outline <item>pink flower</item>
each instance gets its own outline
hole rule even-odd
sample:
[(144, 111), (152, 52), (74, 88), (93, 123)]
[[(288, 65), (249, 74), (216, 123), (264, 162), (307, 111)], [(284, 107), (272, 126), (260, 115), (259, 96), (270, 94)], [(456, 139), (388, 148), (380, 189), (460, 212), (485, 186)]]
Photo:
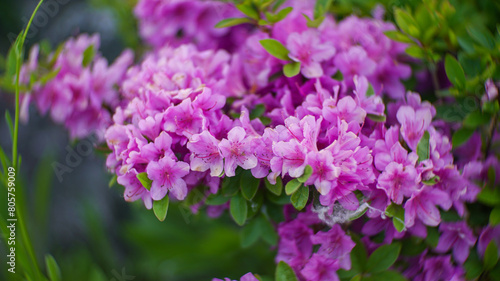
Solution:
[(313, 254), (312, 258), (308, 262), (300, 272), (304, 278), (308, 281), (336, 281), (340, 280), (336, 272), (340, 268), (338, 260), (328, 258), (324, 256), (317, 254)]
[(349, 236), (345, 234), (339, 224), (334, 224), (331, 229), (325, 232), (320, 231), (311, 237), (311, 241), (315, 244), (321, 244), (317, 254), (322, 255), (329, 258), (339, 260), (339, 267), (348, 270), (351, 268), (350, 252), (354, 248), (355, 244)]
[(223, 159), (219, 151), (218, 144), (219, 146), (219, 141), (213, 137), (208, 131), (204, 131), (199, 134), (193, 135), (187, 144), (187, 148), (191, 151), (190, 161), (191, 169), (194, 171), (198, 171), (203, 172), (209, 169), (211, 171), (210, 175), (214, 177), (218, 176), (222, 173), (223, 165)]
[(287, 142), (281, 141), (273, 145), (273, 151), (276, 156), (271, 160), (271, 166), (277, 167), (281, 166), (281, 172), (283, 176), (287, 173), (292, 177), (296, 178), (302, 176), (304, 169), (306, 165), (306, 148), (302, 145), (295, 139), (291, 139), (291, 140)]
[(222, 140), (219, 144), (219, 148), (224, 159), (224, 171), (227, 176), (231, 177), (235, 175), (235, 171), (238, 166), (248, 170), (253, 168), (257, 166), (257, 159), (251, 150), (250, 142), (252, 141), (248, 138), (245, 138), (246, 134), (245, 130), (241, 127), (238, 126), (231, 129), (228, 134), (228, 138)]
[(401, 106), (397, 113), (397, 119), (401, 125), (401, 133), (403, 138), (411, 149), (415, 151), (417, 146), (425, 131), (429, 126), (431, 122), (432, 118), (431, 110), (427, 108), (422, 108), (415, 111), (412, 107), (408, 106)]
[(476, 238), (473, 234), (471, 229), (467, 225), (463, 220), (458, 222), (442, 222), (439, 227), (439, 229), (442, 233), (439, 239), (438, 246), (434, 249), (438, 252), (443, 253), (447, 252), (451, 248), (453, 248), (453, 256), (456, 261), (463, 264), (467, 258), (469, 254), (469, 249), (476, 243)]
[(189, 138), (193, 135), (198, 133), (205, 128), (205, 119), (200, 108), (194, 108), (191, 103), (191, 99), (187, 98), (178, 105), (173, 107), (168, 108), (165, 113), (164, 119), (165, 121), (164, 125), (164, 129), (169, 132), (174, 132), (179, 135), (183, 135)]
[(158, 162), (154, 161), (149, 163), (146, 169), (148, 177), (152, 180), (152, 185), (150, 190), (152, 199), (155, 200), (161, 200), (169, 192), (176, 198), (179, 200), (183, 200), (187, 194), (187, 189), (186, 182), (181, 178), (189, 174), (189, 164), (180, 161), (176, 161), (169, 157), (163, 157)]
[(327, 150), (322, 150), (318, 152), (312, 151), (308, 153), (306, 159), (306, 163), (312, 167), (313, 171), (310, 177), (305, 184), (314, 184), (320, 194), (325, 195), (329, 193), (332, 188), (337, 184), (333, 182), (338, 178), (340, 173), (341, 169), (333, 164), (333, 157), (331, 152)]
[(362, 47), (358, 46), (354, 46), (349, 48), (347, 52), (338, 53), (335, 57), (334, 62), (335, 64), (346, 78), (350, 82), (355, 75), (364, 76), (368, 76), (372, 74), (376, 67), (376, 63), (372, 59), (367, 56), (367, 52)]
[(288, 36), (286, 45), (290, 51), (289, 57), (293, 60), (301, 63), (301, 71), (304, 76), (308, 78), (315, 78), (323, 75), (323, 71), (320, 62), (330, 59), (335, 53), (335, 48), (331, 45), (321, 43), (318, 34), (313, 30), (310, 29), (301, 33), (293, 33)]
[(437, 226), (441, 220), (440, 213), (436, 206), (437, 205), (441, 206), (445, 211), (451, 208), (452, 203), (447, 193), (438, 189), (436, 189), (430, 186), (424, 185), (423, 187), (413, 194), (411, 198), (404, 204), (405, 214), (405, 224), (407, 228), (413, 226), (417, 217), (425, 224), (431, 226)]
[(411, 166), (404, 166), (401, 164), (395, 162), (391, 162), (385, 169), (382, 173), (378, 178), (378, 183), (377, 188), (382, 189), (386, 191), (388, 197), (395, 203), (400, 204), (403, 202), (403, 196), (410, 197), (418, 188), (417, 183), (421, 180), (415, 168)]

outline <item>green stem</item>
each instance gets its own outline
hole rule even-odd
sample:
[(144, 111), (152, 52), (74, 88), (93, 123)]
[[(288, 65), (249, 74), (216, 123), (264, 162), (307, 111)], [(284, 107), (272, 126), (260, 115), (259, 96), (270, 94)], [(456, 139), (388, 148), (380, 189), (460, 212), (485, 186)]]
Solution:
[(43, 0), (40, 0), (31, 16), (29, 21), (21, 37), (20, 41), (16, 41), (16, 45), (15, 48), (17, 56), (16, 69), (15, 95), (15, 118), (13, 139), (12, 160), (13, 166), (17, 172), (18, 157), (18, 140), (19, 126), (20, 104), (20, 93), (19, 88), (20, 80), (20, 73), (22, 61), (22, 50), (28, 32), (35, 15), (43, 2)]
[[(14, 48), (16, 53), (16, 70), (15, 93), (15, 118), (13, 138), (12, 159), (13, 166), (17, 173), (19, 173), (18, 168), (18, 143), (19, 127), (20, 105), (20, 92), (19, 90), (21, 65), (23, 60), (22, 54), (25, 40), (30, 27), (35, 15), (43, 2), (43, 0), (40, 0), (33, 13), (26, 27), (19, 40), (16, 40)], [(17, 209), (17, 216), (21, 233), (21, 237), (23, 241), (36, 273), (36, 280), (42, 280), (42, 277), (30, 239), (28, 235), (23, 212), (21, 207)]]

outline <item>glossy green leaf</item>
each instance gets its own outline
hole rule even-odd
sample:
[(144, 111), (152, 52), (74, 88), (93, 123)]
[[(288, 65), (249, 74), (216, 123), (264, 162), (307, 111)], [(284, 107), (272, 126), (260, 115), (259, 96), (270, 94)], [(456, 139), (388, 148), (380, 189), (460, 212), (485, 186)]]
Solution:
[(418, 38), (420, 34), (420, 31), (416, 22), (410, 14), (402, 9), (396, 8), (394, 12), (396, 22), (399, 28), (406, 33), (413, 37)]
[(293, 270), (288, 264), (283, 261), (280, 261), (277, 266), (275, 273), (275, 281), (298, 281), (298, 280)]
[(370, 113), (368, 113), (366, 117), (373, 121), (378, 122), (385, 122), (386, 120), (386, 116), (384, 115), (378, 115)]
[(482, 26), (478, 26), (470, 25), (468, 26), (467, 27), (467, 31), (473, 40), (477, 42), (481, 46), (491, 50), (495, 47), (495, 39), (491, 33), (488, 29)]
[(164, 221), (166, 217), (168, 211), (169, 203), (169, 199), (168, 195), (164, 195), (166, 196), (162, 199), (158, 201), (153, 201), (153, 210), (155, 215), (158, 219), (160, 221)]
[(459, 63), (454, 57), (449, 54), (447, 54), (445, 58), (445, 70), (448, 78), (453, 85), (459, 89), (461, 89), (465, 88), (466, 80), (464, 71), (462, 67)]
[(422, 180), (422, 182), (423, 184), (431, 186), (434, 185), (439, 182), (440, 178), (440, 177), (436, 175), (431, 178), (426, 180)]
[(317, 19), (323, 17), (328, 11), (333, 1), (334, 0), (316, 0), (316, 2), (313, 13), (314, 19)]
[(301, 186), (295, 193), (293, 193), (290, 200), (295, 208), (300, 211), (301, 210), (305, 207), (309, 198), (309, 187), (302, 185)]
[(247, 3), (249, 2), (237, 5), (236, 4), (236, 8), (244, 14), (249, 17), (256, 20), (259, 20), (260, 16), (259, 13), (256, 8), (252, 3)]
[(453, 148), (456, 148), (460, 146), (469, 140), (469, 138), (473, 135), (474, 131), (473, 129), (467, 128), (461, 128), (455, 132), (452, 137), (452, 144)]
[(292, 179), (286, 184), (285, 188), (285, 192), (287, 195), (291, 195), (292, 194), (299, 189), (299, 187), (303, 184), (297, 179)]
[(430, 154), (430, 146), (429, 142), (430, 138), (430, 135), (428, 131), (425, 131), (417, 146), (416, 151), (418, 156), (418, 160), (419, 162), (425, 160), (429, 158)]
[(275, 229), (270, 221), (263, 215), (262, 215), (257, 218), (257, 219), (260, 224), (260, 226), (262, 234), (262, 239), (269, 244), (269, 245), (274, 246), (277, 244), (278, 240), (278, 235)]
[(254, 109), (250, 112), (250, 116), (249, 116), (251, 120), (261, 117), (265, 112), (266, 110), (266, 108), (264, 104), (257, 104)]
[(241, 244), (243, 248), (246, 248), (252, 245), (256, 242), (257, 242), (260, 237), (262, 232), (259, 223), (257, 219), (253, 219), (247, 224), (243, 227), (241, 234)]
[(96, 54), (95, 46), (94, 45), (90, 45), (84, 50), (83, 55), (82, 65), (85, 67), (86, 67), (93, 61)]
[(278, 41), (274, 39), (264, 39), (259, 41), (261, 44), (266, 50), (269, 53), (273, 56), (279, 59), (284, 60), (290, 60), (288, 56), (289, 52), (287, 48), (282, 44)]
[(500, 206), (497, 206), (491, 211), (489, 219), (489, 224), (493, 226), (500, 224)]
[(498, 261), (499, 258), (498, 253), (498, 248), (494, 240), (491, 240), (491, 241), (488, 245), (485, 251), (484, 256), (483, 262), (485, 271), (486, 270), (491, 270), (495, 266)]
[(46, 268), (49, 278), (50, 281), (57, 281), (61, 280), (61, 272), (59, 267), (56, 261), (52, 255), (49, 254), (45, 256), (45, 260)]
[(465, 118), (463, 122), (464, 126), (470, 128), (474, 129), (478, 127), (479, 126), (489, 124), (491, 120), (491, 116), (482, 112), (480, 111), (482, 110), (477, 110), (468, 114)]
[(283, 187), (281, 178), (277, 176), (276, 180), (276, 184), (274, 185), (269, 182), (267, 178), (265, 180), (265, 184), (267, 189), (274, 194), (278, 196), (280, 196), (282, 192)]
[(412, 39), (411, 39), (406, 35), (398, 31), (394, 30), (388, 30), (390, 31), (385, 31), (384, 34), (389, 38), (395, 41), (406, 43), (414, 43)]
[(247, 202), (245, 198), (240, 194), (242, 193), (238, 193), (231, 199), (230, 204), (230, 212), (231, 216), (238, 225), (243, 226), (247, 218), (248, 213)]
[(235, 195), (238, 191), (240, 186), (239, 175), (240, 174), (238, 174), (233, 177), (225, 177), (222, 182), (222, 194), (229, 196)]
[(110, 188), (114, 186), (117, 182), (117, 175), (115, 174), (110, 180), (108, 183), (108, 187)]
[(286, 77), (293, 77), (299, 74), (300, 73), (301, 63), (299, 62), (291, 62), (283, 66), (283, 72)]
[(249, 23), (253, 21), (247, 18), (228, 18), (220, 21), (215, 25), (215, 28), (223, 28), (230, 27), (238, 25), (245, 23)]
[(39, 82), (43, 85), (44, 85), (50, 81), (51, 80), (55, 78), (59, 72), (61, 68), (60, 67), (56, 69), (47, 73), (39, 78)]
[(469, 255), (465, 263), (464, 264), (464, 268), (466, 272), (466, 279), (469, 280), (475, 280), (483, 271), (482, 263), (476, 251), (470, 251)]
[(206, 205), (215, 206), (221, 205), (227, 203), (230, 199), (231, 198), (220, 193), (216, 193), (218, 194), (211, 194), (206, 198), (205, 203)]
[(381, 272), (387, 270), (391, 266), (392, 266), (398, 257), (401, 249), (401, 244), (395, 242), (392, 244), (384, 245), (376, 249), (371, 255), (368, 259), (366, 268), (368, 272), (372, 273), (376, 273)]
[(391, 270), (387, 270), (385, 271), (380, 272), (370, 275), (372, 276), (370, 276), (361, 280), (368, 281), (377, 281), (381, 280), (386, 281), (406, 281), (407, 279), (400, 273), (396, 271)]
[(145, 189), (150, 190), (152, 184), (152, 180), (149, 179), (147, 173), (145, 172), (144, 172), (137, 174), (136, 178), (140, 181), (144, 188), (147, 188)]
[(240, 187), (242, 194), (245, 199), (249, 200), (253, 199), (257, 192), (260, 184), (260, 179), (254, 178), (250, 171), (251, 170), (246, 170), (241, 174), (240, 181)]
[(311, 166), (310, 165), (306, 165), (305, 169), (304, 167), (304, 172), (302, 176), (296, 179), (300, 182), (303, 183), (304, 183), (309, 179), (313, 172), (313, 170)]
[(408, 55), (409, 55), (415, 58), (423, 59), (426, 58), (426, 54), (423, 49), (418, 46), (414, 45), (407, 47), (405, 51)]

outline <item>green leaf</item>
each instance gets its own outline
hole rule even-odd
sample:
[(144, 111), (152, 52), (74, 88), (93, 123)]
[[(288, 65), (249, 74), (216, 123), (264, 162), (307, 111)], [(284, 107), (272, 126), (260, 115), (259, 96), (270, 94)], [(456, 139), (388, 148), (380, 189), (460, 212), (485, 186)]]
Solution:
[(95, 47), (94, 45), (90, 45), (84, 50), (83, 55), (82, 65), (85, 67), (87, 67), (94, 59), (96, 52)]
[(222, 194), (226, 195), (227, 196), (231, 196), (235, 195), (238, 191), (240, 186), (239, 177), (239, 175), (238, 174), (233, 177), (225, 177), (222, 182)]
[(162, 199), (158, 201), (153, 201), (153, 210), (156, 217), (157, 217), (159, 221), (164, 221), (166, 217), (169, 205), (169, 199), (168, 195), (164, 195), (166, 196)]
[(243, 196), (242, 197), (241, 193), (238, 193), (231, 199), (230, 204), (230, 213), (235, 222), (239, 225), (242, 226), (245, 222), (247, 218), (248, 213), (247, 202)]
[(273, 22), (275, 23), (280, 21), (286, 18), (286, 17), (289, 13), (293, 11), (293, 7), (288, 7), (279, 11), (276, 15), (276, 17), (274, 21)]
[(44, 75), (39, 78), (39, 82), (43, 85), (44, 85), (50, 81), (51, 80), (55, 78), (59, 72), (61, 68), (60, 67)]
[(375, 92), (373, 87), (370, 83), (369, 85), (366, 93), (367, 98), (368, 97), (375, 95)]
[(278, 235), (271, 222), (263, 215), (262, 215), (257, 218), (257, 219), (260, 224), (260, 228), (262, 233), (262, 237), (264, 241), (266, 241), (269, 245), (274, 246), (277, 244), (278, 240)]
[(250, 112), (249, 118), (252, 120), (260, 117), (265, 113), (266, 109), (265, 105), (263, 104), (257, 104), (254, 109)]
[(302, 13), (302, 14), (306, 19), (308, 28), (318, 28), (321, 24), (325, 18), (325, 16), (322, 16), (313, 20), (309, 18), (306, 14)]
[(417, 146), (416, 151), (418, 156), (418, 160), (419, 162), (425, 160), (429, 158), (430, 152), (430, 145), (429, 143), (430, 135), (428, 131), (425, 131)]
[(280, 177), (277, 177), (276, 179), (276, 183), (277, 184), (273, 185), (269, 182), (267, 178), (265, 178), (265, 184), (267, 189), (274, 194), (278, 196), (280, 196), (282, 192), (283, 187), (282, 185), (282, 181)]
[(469, 280), (473, 280), (480, 276), (480, 275), (483, 271), (482, 264), (480, 260), (476, 251), (470, 251), (470, 253), (465, 263), (464, 264), (464, 268), (466, 272), (466, 279)]
[(467, 27), (467, 31), (471, 37), (475, 41), (482, 46), (486, 48), (492, 50), (495, 46), (495, 40), (493, 36), (490, 31), (486, 28), (482, 26), (476, 26), (470, 25), (468, 26)]
[(496, 264), (497, 263), (499, 258), (498, 253), (498, 249), (496, 245), (494, 240), (491, 240), (487, 247), (485, 251), (484, 256), (483, 262), (485, 270), (489, 270), (493, 269)]
[(252, 245), (256, 242), (257, 242), (259, 238), (261, 235), (261, 229), (259, 223), (257, 219), (252, 219), (248, 224), (243, 227), (241, 234), (241, 244), (243, 248), (246, 248)]
[(451, 83), (456, 87), (456, 88), (461, 89), (465, 88), (466, 82), (464, 71), (462, 67), (458, 61), (452, 56), (448, 53), (445, 58), (445, 68), (446, 74)]
[(13, 127), (13, 122), (10, 114), (8, 110), (6, 110), (5, 113), (5, 118), (9, 131), (11, 138), (13, 137), (14, 128)]
[(403, 231), (405, 227), (404, 221), (405, 217), (405, 211), (403, 207), (394, 203), (393, 203), (387, 207), (385, 211), (385, 213), (388, 217), (392, 217), (394, 226), (398, 231), (399, 232)]
[(17, 41), (18, 43), (21, 39), (21, 35), (24, 33), (22, 31), (18, 36), (16, 40), (11, 47), (8, 52), (8, 54), (6, 58), (6, 63), (5, 72), (4, 74), (7, 80), (11, 80), (11, 79), (16, 73), (17, 56), (16, 51)]
[(368, 113), (367, 116), (370, 120), (377, 122), (385, 122), (386, 120), (386, 116), (384, 115), (379, 115)]
[(500, 204), (500, 194), (499, 189), (495, 188), (496, 189), (492, 189), (487, 187), (481, 190), (477, 197), (477, 200), (483, 204), (494, 207), (495, 206), (499, 204)]
[(497, 206), (491, 211), (489, 219), (489, 224), (493, 226), (498, 225), (500, 222), (500, 206)]
[(301, 210), (306, 206), (309, 196), (309, 187), (302, 185), (301, 186), (296, 192), (292, 194), (291, 199), (292, 204), (296, 209), (300, 211)]
[(152, 182), (153, 181), (149, 179), (147, 173), (145, 172), (144, 172), (137, 174), (136, 178), (140, 181), (144, 188), (147, 188), (145, 189), (150, 190)]
[(440, 177), (436, 175), (431, 178), (426, 180), (422, 180), (422, 182), (423, 184), (431, 186), (434, 185), (439, 182), (440, 178)]
[(389, 38), (395, 41), (406, 43), (413, 43), (415, 42), (406, 35), (398, 31), (394, 30), (388, 30), (390, 31), (385, 31), (384, 34)]
[(439, 233), (437, 228), (433, 227), (427, 227), (427, 236), (425, 239), (426, 243), (431, 247), (434, 248), (437, 246), (439, 239)]
[(274, 39), (264, 39), (259, 41), (261, 44), (266, 50), (268, 52), (273, 56), (277, 58), (285, 61), (290, 60), (288, 56), (289, 52), (284, 45), (283, 45), (278, 41)]
[(240, 186), (242, 194), (245, 199), (249, 200), (253, 199), (257, 192), (258, 188), (260, 184), (260, 179), (254, 178), (250, 171), (251, 170), (246, 170), (241, 174), (240, 181)]
[(253, 21), (247, 18), (228, 18), (222, 20), (215, 25), (215, 28), (223, 28), (230, 27), (238, 25), (245, 23), (249, 23)]
[(296, 179), (300, 182), (303, 183), (304, 183), (309, 179), (313, 172), (313, 170), (311, 166), (310, 165), (306, 165), (304, 172), (302, 176)]
[(237, 5), (236, 4), (236, 8), (244, 14), (249, 17), (253, 19), (258, 20), (260, 19), (260, 16), (258, 11), (255, 6), (251, 3), (245, 3)]
[(463, 123), (464, 126), (473, 129), (477, 128), (479, 126), (484, 125), (489, 123), (492, 117), (488, 114), (484, 114), (481, 110), (476, 110), (467, 115), (464, 120)]
[(286, 195), (290, 195), (297, 191), (302, 184), (298, 179), (293, 179), (287, 183), (285, 187), (285, 191)]
[(367, 272), (374, 273), (381, 272), (387, 270), (391, 266), (392, 266), (398, 257), (401, 249), (401, 243), (394, 243), (392, 244), (384, 245), (378, 248), (372, 253), (367, 262)]
[(114, 186), (117, 182), (117, 176), (115, 173), (114, 175), (110, 180), (108, 183), (108, 187), (110, 188)]
[(424, 59), (426, 56), (426, 54), (422, 48), (418, 46), (414, 45), (407, 47), (405, 51), (408, 55), (409, 55), (415, 58)]
[(293, 77), (299, 74), (300, 72), (301, 63), (299, 62), (291, 62), (289, 63), (284, 65), (283, 68), (283, 72), (286, 77)]
[(61, 280), (61, 272), (59, 267), (56, 261), (52, 255), (49, 254), (45, 256), (45, 260), (46, 268), (49, 278), (50, 281), (57, 281)]
[(420, 31), (416, 22), (411, 15), (407, 12), (399, 8), (396, 8), (394, 12), (396, 22), (399, 28), (406, 33), (413, 37), (418, 38), (420, 34)]
[(316, 0), (316, 2), (313, 15), (315, 20), (316, 19), (323, 17), (328, 11), (333, 1), (334, 0)]
[(467, 142), (474, 132), (474, 130), (469, 128), (461, 128), (455, 132), (452, 137), (452, 144), (453, 148), (456, 148)]
[(280, 261), (276, 269), (275, 274), (275, 281), (298, 281), (298, 280), (293, 270), (288, 264), (283, 261)]
[(389, 281), (403, 281), (407, 280), (401, 273), (394, 271), (390, 270), (386, 270), (388, 271), (385, 271), (373, 274), (368, 278), (364, 278), (362, 279), (367, 281), (371, 280), (376, 281), (380, 280)]
[(215, 194), (211, 194), (206, 198), (205, 203), (206, 205), (215, 206), (224, 204), (229, 201), (230, 197), (224, 196), (223, 194), (219, 193)]
[(334, 79), (338, 81), (343, 81), (344, 79), (343, 74), (339, 71), (341, 70), (337, 70), (337, 72), (331, 77)]

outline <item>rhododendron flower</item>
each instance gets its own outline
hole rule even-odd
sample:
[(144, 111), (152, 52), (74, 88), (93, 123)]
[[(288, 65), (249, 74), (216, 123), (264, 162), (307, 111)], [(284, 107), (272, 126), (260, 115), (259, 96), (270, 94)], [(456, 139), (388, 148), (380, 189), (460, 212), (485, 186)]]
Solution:
[(336, 272), (340, 268), (338, 260), (328, 258), (322, 255), (317, 254), (313, 254), (312, 258), (311, 258), (300, 272), (304, 276), (307, 281), (336, 281), (340, 280)]
[(228, 138), (222, 140), (219, 144), (219, 148), (224, 159), (224, 171), (227, 176), (231, 177), (235, 175), (235, 171), (238, 165), (239, 166), (245, 169), (251, 169), (257, 166), (257, 159), (250, 149), (251, 148), (250, 143), (251, 140), (246, 136), (245, 130), (241, 127), (235, 127), (228, 132)]
[(451, 248), (453, 248), (453, 256), (456, 261), (463, 264), (467, 258), (469, 254), (469, 249), (476, 243), (476, 238), (473, 234), (471, 229), (467, 225), (464, 221), (462, 221), (453, 223), (443, 222), (439, 225), (439, 229), (442, 233), (439, 239), (439, 243), (435, 249), (438, 252), (445, 253)]
[(416, 150), (417, 145), (424, 133), (430, 125), (432, 119), (431, 110), (423, 108), (416, 110), (409, 106), (401, 106), (397, 112), (397, 118), (401, 126), (401, 133), (404, 139), (408, 145), (412, 150)]
[(288, 36), (286, 45), (290, 52), (289, 57), (293, 60), (301, 63), (301, 73), (308, 78), (315, 78), (323, 75), (323, 70), (320, 63), (321, 62), (332, 58), (335, 53), (335, 49), (333, 46), (322, 43), (314, 30), (308, 30), (301, 33), (293, 33)]
[(339, 267), (348, 270), (351, 268), (350, 252), (354, 248), (355, 244), (349, 236), (345, 234), (340, 225), (336, 224), (337, 225), (333, 225), (331, 229), (325, 232), (319, 232), (312, 236), (311, 237), (311, 241), (315, 244), (319, 244), (321, 245), (317, 253), (317, 254), (322, 255), (328, 258), (338, 260), (339, 264)]
[(418, 188), (417, 184), (420, 180), (417, 173), (416, 169), (410, 166), (404, 166), (401, 164), (395, 162), (391, 162), (385, 168), (384, 172), (379, 176), (377, 188), (385, 190), (389, 198), (395, 203), (400, 204), (403, 202), (403, 196), (410, 197)]
[(444, 210), (448, 210), (452, 204), (448, 194), (438, 189), (425, 185), (412, 195), (412, 197), (404, 204), (405, 212), (405, 224), (407, 228), (413, 226), (417, 217), (425, 224), (431, 226), (436, 226), (440, 223), (441, 219), (440, 213), (436, 206), (437, 205), (441, 206)]
[(191, 169), (194, 171), (198, 171), (203, 172), (209, 169), (211, 171), (210, 176), (217, 176), (221, 175), (223, 168), (223, 159), (221, 155), (218, 146), (220, 142), (207, 131), (203, 131), (203, 132), (199, 134), (193, 135), (187, 144), (187, 148), (191, 151), (190, 161)]
[(152, 180), (151, 190), (151, 196), (153, 200), (161, 200), (168, 192), (179, 200), (183, 200), (187, 194), (186, 182), (181, 178), (189, 174), (189, 164), (179, 161), (177, 161), (169, 157), (163, 157), (158, 162), (154, 161), (149, 163), (146, 169), (148, 177)]

